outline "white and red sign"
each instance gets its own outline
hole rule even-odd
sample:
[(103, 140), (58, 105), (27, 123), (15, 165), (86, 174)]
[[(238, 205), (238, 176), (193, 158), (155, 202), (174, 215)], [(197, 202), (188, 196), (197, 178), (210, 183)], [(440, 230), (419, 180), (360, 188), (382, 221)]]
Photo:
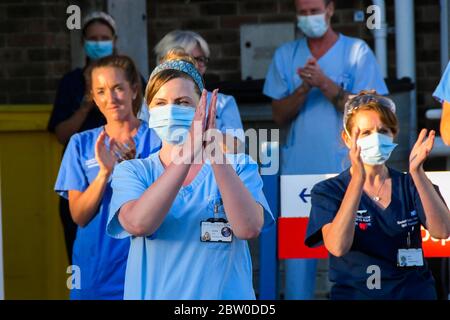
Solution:
[[(315, 184), (323, 180), (336, 176), (336, 174), (324, 174), (320, 175), (286, 175), (280, 177), (280, 208), (281, 216), (278, 220), (278, 255), (280, 259), (305, 258), (326, 258), (328, 254), (324, 246), (321, 246), (313, 249), (305, 246), (304, 241), (311, 208), (311, 190)], [(426, 230), (422, 228), (422, 236), (424, 255), (427, 257), (450, 257), (450, 238), (445, 240), (440, 240), (432, 238)], [(427, 175), (434, 184), (438, 186), (444, 199), (449, 206), (450, 202), (450, 172), (427, 172)]]

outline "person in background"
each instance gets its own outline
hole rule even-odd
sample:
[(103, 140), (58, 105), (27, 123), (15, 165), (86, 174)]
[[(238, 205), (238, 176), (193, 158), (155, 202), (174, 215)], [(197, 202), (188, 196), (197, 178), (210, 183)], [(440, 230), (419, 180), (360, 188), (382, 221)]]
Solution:
[(450, 232), (450, 213), (439, 192), (438, 188), (431, 183), (424, 171), (423, 166), (434, 145), (435, 131), (422, 130), (410, 154), (408, 174), (399, 172), (385, 165), (396, 145), (393, 141), (399, 130), (398, 121), (395, 114), (395, 104), (389, 99), (372, 92), (363, 92), (347, 102), (344, 118), (344, 128), (342, 138), (349, 151), (351, 167), (336, 177), (322, 181), (314, 186), (311, 193), (312, 203), (305, 244), (311, 247), (324, 244), (329, 253), (330, 272), (329, 277), (332, 282), (331, 299), (344, 300), (382, 299), (387, 300), (425, 300), (437, 298), (434, 279), (423, 256), (421, 226), (428, 230), (431, 236), (437, 239), (448, 239)]
[[(374, 89), (383, 94), (388, 94), (379, 66), (372, 51), (364, 41), (346, 36), (335, 31), (330, 23), (335, 9), (335, 0), (295, 0), (298, 27), (306, 37), (285, 44), (276, 50), (265, 80), (263, 93), (272, 99), (273, 120), (279, 125), (289, 127), (287, 139), (281, 150), (281, 173), (285, 175), (338, 173), (343, 169), (347, 162), (345, 146), (338, 140), (342, 127), (342, 116), (345, 102), (349, 94), (354, 94), (365, 89)], [(317, 259), (291, 259), (286, 262), (286, 299), (313, 299)]]
[(65, 151), (54, 189), (60, 195), (68, 200), (72, 219), (78, 225), (73, 250), (72, 264), (79, 268), (80, 284), (72, 286), (70, 294), (71, 299), (123, 299), (123, 292), (125, 269), (130, 241), (114, 239), (106, 235), (106, 226), (111, 198), (111, 176), (116, 163), (129, 159), (146, 157), (160, 148), (161, 142), (153, 130), (148, 127), (148, 123), (137, 118), (142, 102), (142, 93), (140, 76), (131, 58), (124, 56), (109, 55), (91, 63), (85, 72), (87, 97), (93, 101), (106, 120), (106, 125), (78, 133), (72, 136)]
[(162, 149), (148, 158), (126, 161), (117, 166), (112, 179), (113, 194), (107, 229), (110, 236), (131, 241), (125, 281), (125, 299), (219, 299), (255, 299), (252, 281), (252, 264), (247, 240), (257, 237), (263, 228), (272, 225), (274, 220), (262, 191), (262, 180), (258, 172), (258, 165), (245, 153), (224, 154), (217, 138), (222, 135), (216, 128), (216, 114), (217, 90), (213, 92), (208, 112), (203, 80), (191, 56), (170, 50), (166, 58), (153, 71), (146, 89), (145, 99), (149, 105), (150, 113), (149, 126), (154, 128), (162, 141)]
[[(82, 68), (77, 68), (64, 75), (59, 84), (53, 108), (48, 125), (48, 130), (56, 135), (57, 140), (66, 147), (71, 136), (76, 133), (99, 127), (105, 124), (106, 120), (93, 101), (88, 98), (85, 91), (85, 80), (83, 74), (90, 64), (99, 59), (116, 53), (117, 31), (116, 23), (112, 17), (106, 13), (97, 11), (89, 14), (84, 18), (82, 28), (82, 36), (83, 46), (86, 57), (86, 65)], [(66, 248), (68, 256), (69, 262), (71, 264), (73, 244), (75, 238), (77, 226), (72, 220), (70, 215), (68, 201), (60, 196), (59, 206), (59, 210), (64, 232)], [(147, 122), (148, 118), (146, 112), (137, 116)], [(145, 87), (145, 82), (142, 78), (142, 87)]]
[(437, 99), (441, 103), (442, 107), (442, 114), (440, 124), (440, 134), (445, 144), (450, 145), (450, 62), (447, 66), (445, 71), (436, 89), (433, 94), (433, 97)]
[[(160, 63), (164, 56), (171, 50), (177, 48), (183, 49), (186, 53), (194, 58), (198, 70), (203, 77), (205, 75), (210, 58), (210, 49), (205, 39), (197, 33), (189, 30), (175, 30), (166, 34), (158, 43), (154, 49), (155, 54), (157, 59), (157, 63)], [(243, 126), (237, 104), (233, 96), (218, 93), (217, 108), (217, 127), (222, 133), (227, 134), (233, 138), (228, 140), (234, 144), (228, 143), (227, 150), (233, 152), (237, 152), (245, 141), (243, 130)], [(208, 92), (208, 103), (211, 98), (211, 92)]]

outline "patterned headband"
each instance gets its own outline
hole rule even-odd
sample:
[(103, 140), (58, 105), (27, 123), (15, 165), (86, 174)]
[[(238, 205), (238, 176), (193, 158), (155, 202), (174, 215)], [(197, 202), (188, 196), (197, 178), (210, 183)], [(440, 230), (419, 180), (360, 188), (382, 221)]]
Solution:
[(183, 72), (191, 77), (194, 81), (200, 90), (203, 91), (204, 87), (202, 77), (194, 65), (188, 62), (181, 60), (169, 60), (162, 63), (157, 66), (153, 71), (150, 76), (150, 80), (156, 75), (161, 72), (165, 70), (177, 70)]

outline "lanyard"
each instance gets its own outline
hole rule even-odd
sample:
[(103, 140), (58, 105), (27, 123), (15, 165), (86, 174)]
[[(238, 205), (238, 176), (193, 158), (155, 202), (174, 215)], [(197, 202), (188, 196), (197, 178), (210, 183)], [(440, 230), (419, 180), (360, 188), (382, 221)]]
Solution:
[(407, 240), (407, 248), (410, 249), (411, 247), (411, 234), (414, 230), (414, 226), (413, 225), (411, 231), (408, 231)]

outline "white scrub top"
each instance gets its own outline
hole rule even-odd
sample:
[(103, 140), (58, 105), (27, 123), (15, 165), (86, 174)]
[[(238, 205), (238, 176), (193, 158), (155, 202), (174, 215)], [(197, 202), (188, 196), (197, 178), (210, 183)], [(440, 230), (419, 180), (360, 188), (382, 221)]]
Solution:
[[(161, 226), (151, 236), (143, 237), (130, 236), (123, 228), (118, 219), (118, 212), (124, 203), (137, 199), (163, 174), (164, 170), (158, 152), (145, 159), (126, 161), (117, 166), (114, 172), (112, 183), (113, 193), (107, 230), (110, 235), (117, 238), (130, 237), (131, 243), (126, 270), (124, 299), (211, 299), (215, 300), (230, 299), (255, 299), (252, 283), (252, 263), (247, 241), (234, 237), (231, 243), (200, 242), (200, 222), (214, 217), (214, 205), (220, 203), (221, 197), (210, 163), (204, 164), (191, 184), (181, 188)], [(262, 191), (263, 183), (258, 171), (258, 165), (245, 154), (226, 155), (233, 163), (235, 170), (253, 197), (264, 209), (264, 229), (270, 226), (275, 222)], [(219, 218), (225, 218), (225, 212), (222, 204), (219, 208)]]
[[(281, 168), (282, 174), (315, 174), (340, 172), (348, 166), (348, 151), (341, 139), (342, 123), (342, 112), (337, 110), (318, 88), (312, 88), (307, 97), (303, 106), (291, 123), (286, 142), (281, 151)], [(379, 94), (386, 95), (388, 91), (374, 55), (369, 47), (364, 41), (339, 34), (338, 41), (317, 61), (324, 74), (348, 92), (355, 94), (362, 90), (375, 89)], [(302, 39), (287, 43), (277, 49), (267, 74), (263, 92), (266, 95), (276, 100), (284, 98), (291, 94), (303, 83), (297, 72), (297, 68), (305, 66), (307, 61), (312, 55), (307, 44), (306, 37)]]

